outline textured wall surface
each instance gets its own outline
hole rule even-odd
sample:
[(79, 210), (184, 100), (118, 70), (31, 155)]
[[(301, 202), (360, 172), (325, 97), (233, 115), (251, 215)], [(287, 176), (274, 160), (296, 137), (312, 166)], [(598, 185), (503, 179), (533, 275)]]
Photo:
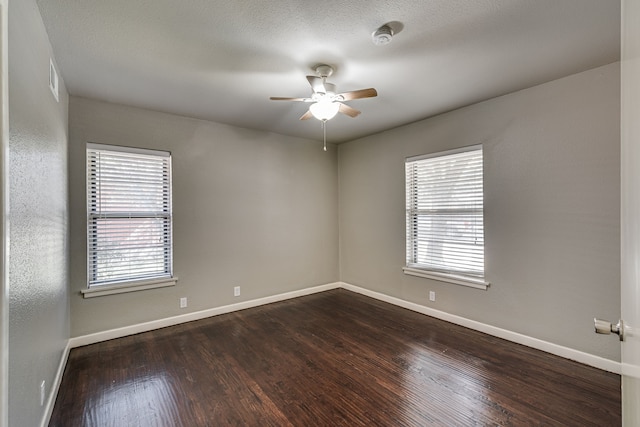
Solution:
[[(321, 143), (129, 107), (72, 97), (70, 101), (70, 146), (71, 289), (72, 337), (305, 288), (338, 281), (337, 170), (337, 154), (334, 146), (324, 153)], [(78, 292), (86, 286), (86, 245), (85, 154), (86, 142), (168, 150), (172, 153), (174, 226), (174, 271), (179, 280), (177, 286), (85, 299)], [(188, 309), (179, 309), (179, 297), (188, 297)], [(233, 286), (241, 286), (241, 297), (233, 297)]]
[[(613, 360), (620, 359), (620, 346), (593, 333), (593, 318), (618, 319), (620, 312), (620, 123), (619, 62), (521, 91), (339, 146), (341, 280), (350, 283), (484, 323)], [(492, 284), (487, 291), (405, 275), (402, 271), (405, 260), (404, 163), (405, 157), (481, 143), (484, 147), (485, 227), (486, 278)], [(428, 301), (429, 290), (436, 291), (436, 302)]]
[(60, 103), (56, 102), (49, 89), (49, 64), (51, 48), (34, 0), (11, 1), (9, 20), (9, 83), (10, 139), (9, 151), (10, 171), (9, 188), (10, 208), (9, 216), (10, 226), (9, 290), (10, 299), (9, 352), (9, 425), (13, 427), (31, 427), (39, 425), (44, 413), (44, 407), (40, 406), (40, 383), (45, 380), (47, 399), (69, 334), (68, 284), (67, 115), (68, 98), (61, 78)]

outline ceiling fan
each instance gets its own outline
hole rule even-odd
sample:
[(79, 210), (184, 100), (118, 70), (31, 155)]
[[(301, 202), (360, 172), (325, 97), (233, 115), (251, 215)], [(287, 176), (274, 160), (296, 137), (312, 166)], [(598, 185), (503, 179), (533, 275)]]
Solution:
[(311, 103), (308, 111), (300, 117), (300, 120), (306, 120), (314, 117), (324, 122), (331, 119), (339, 112), (353, 118), (359, 115), (360, 111), (343, 103), (343, 102), (357, 99), (368, 98), (377, 96), (377, 91), (373, 88), (363, 89), (340, 93), (336, 93), (336, 89), (335, 85), (327, 82), (326, 79), (332, 75), (334, 70), (330, 65), (321, 64), (315, 67), (316, 76), (306, 76), (312, 88), (312, 97), (304, 98), (271, 97), (270, 100), (283, 101), (294, 101)]
[(340, 93), (336, 93), (336, 89), (335, 85), (327, 82), (326, 79), (332, 75), (334, 70), (331, 66), (324, 64), (320, 64), (315, 67), (316, 76), (307, 76), (307, 79), (312, 89), (312, 97), (304, 98), (276, 97), (271, 97), (270, 100), (283, 101), (291, 101), (311, 103), (307, 112), (300, 117), (300, 120), (306, 120), (314, 117), (322, 122), (324, 141), (324, 149), (326, 152), (326, 122), (334, 117), (339, 112), (353, 118), (357, 117), (362, 112), (343, 103), (349, 101), (357, 99), (368, 98), (377, 96), (377, 92), (375, 88), (370, 88)]

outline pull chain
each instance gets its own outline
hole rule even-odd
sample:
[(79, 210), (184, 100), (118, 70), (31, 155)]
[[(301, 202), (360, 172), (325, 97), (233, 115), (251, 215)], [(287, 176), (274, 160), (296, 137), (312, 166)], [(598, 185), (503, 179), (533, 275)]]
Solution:
[(324, 120), (322, 121), (323, 137), (324, 147), (324, 151), (327, 151), (326, 142), (326, 121), (328, 120)]

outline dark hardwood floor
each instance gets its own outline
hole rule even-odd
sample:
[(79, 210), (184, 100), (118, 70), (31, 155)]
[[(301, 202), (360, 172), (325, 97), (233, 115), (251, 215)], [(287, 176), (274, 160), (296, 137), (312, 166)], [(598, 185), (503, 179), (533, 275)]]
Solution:
[(621, 424), (620, 376), (615, 375), (343, 290), (334, 290), (71, 350), (49, 426), (355, 426), (465, 426), (506, 425), (617, 426)]

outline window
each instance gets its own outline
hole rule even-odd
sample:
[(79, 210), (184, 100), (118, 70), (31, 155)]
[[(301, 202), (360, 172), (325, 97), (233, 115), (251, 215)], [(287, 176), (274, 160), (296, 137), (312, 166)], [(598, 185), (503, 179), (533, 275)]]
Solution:
[(429, 155), (408, 158), (405, 163), (406, 183), (406, 273), (439, 279), (448, 278), (455, 283), (465, 284), (486, 289), (487, 284), (483, 282), (484, 270), (483, 184), (483, 158), (481, 145)]
[(134, 282), (147, 283), (172, 278), (172, 215), (171, 160), (170, 153), (166, 152), (92, 144), (87, 144), (87, 204), (88, 288), (97, 288), (107, 285), (120, 285)]

